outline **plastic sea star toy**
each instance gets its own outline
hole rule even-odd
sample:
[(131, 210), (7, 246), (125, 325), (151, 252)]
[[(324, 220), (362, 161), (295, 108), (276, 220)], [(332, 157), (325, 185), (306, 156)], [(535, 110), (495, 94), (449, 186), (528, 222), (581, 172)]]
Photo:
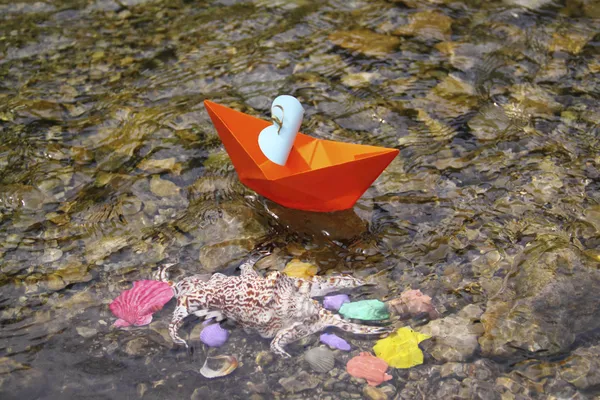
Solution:
[(189, 314), (207, 318), (214, 318), (218, 321), (227, 318), (236, 321), (247, 331), (254, 329), (264, 338), (273, 338), (270, 347), (272, 351), (284, 357), (291, 357), (283, 348), (288, 344), (329, 327), (336, 327), (348, 332), (367, 335), (389, 333), (390, 329), (386, 327), (365, 326), (347, 321), (325, 309), (311, 297), (320, 296), (342, 289), (363, 286), (366, 282), (346, 275), (326, 277), (315, 276), (309, 279), (289, 277), (277, 271), (270, 272), (263, 278), (252, 268), (257, 260), (250, 259), (240, 266), (241, 276), (227, 276), (217, 272), (207, 281), (197, 276), (186, 277), (176, 284), (168, 280), (167, 270), (172, 264), (161, 267), (158, 272), (159, 280), (167, 282), (172, 286), (177, 302), (169, 329), (170, 335), (174, 342), (188, 347), (187, 343), (178, 334), (178, 329)]

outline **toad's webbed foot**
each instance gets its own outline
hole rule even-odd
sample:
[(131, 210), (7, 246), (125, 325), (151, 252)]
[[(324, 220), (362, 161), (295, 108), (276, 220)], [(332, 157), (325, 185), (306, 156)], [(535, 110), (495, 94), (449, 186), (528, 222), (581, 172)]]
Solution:
[(339, 275), (337, 276), (314, 276), (308, 279), (300, 278), (296, 279), (296, 285), (301, 293), (308, 293), (312, 297), (323, 296), (329, 293), (345, 289), (354, 288), (370, 284), (360, 279), (347, 275)]
[(153, 274), (152, 279), (156, 280), (169, 283), (171, 286), (174, 283), (169, 280), (169, 275), (168, 271), (171, 267), (175, 265), (175, 263), (168, 263), (170, 264), (165, 264), (159, 267)]
[(222, 322), (225, 318), (224, 314), (220, 311), (216, 310), (211, 311), (206, 309), (201, 309), (199, 310), (194, 311), (190, 314), (192, 314), (200, 318), (204, 318), (206, 322), (207, 321), (213, 319), (217, 322)]
[(280, 356), (283, 358), (291, 358), (291, 355), (285, 351), (282, 347), (278, 345), (274, 345), (273, 342), (272, 342), (270, 346), (271, 351)]
[(239, 268), (241, 272), (241, 276), (246, 277), (259, 277), (259, 275), (254, 269), (254, 265), (261, 259), (271, 254), (270, 252), (265, 250), (266, 251), (257, 251), (250, 255), (246, 261), (241, 264), (238, 268)]

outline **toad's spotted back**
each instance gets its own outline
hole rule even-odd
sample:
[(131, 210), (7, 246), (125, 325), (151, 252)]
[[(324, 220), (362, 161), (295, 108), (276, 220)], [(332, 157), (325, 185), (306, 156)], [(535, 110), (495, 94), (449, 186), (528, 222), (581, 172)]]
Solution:
[(174, 284), (168, 280), (167, 271), (171, 264), (161, 268), (158, 272), (158, 278), (171, 284), (178, 302), (168, 330), (174, 342), (187, 346), (186, 342), (178, 335), (178, 330), (186, 316), (193, 314), (200, 317), (222, 319), (226, 318), (237, 321), (246, 331), (254, 329), (264, 338), (273, 338), (270, 350), (285, 357), (290, 357), (284, 350), (285, 345), (330, 326), (358, 334), (381, 334), (390, 332), (388, 328), (365, 326), (349, 322), (325, 309), (311, 297), (320, 296), (342, 289), (361, 286), (366, 283), (350, 276), (316, 277), (309, 279), (292, 278), (275, 271), (262, 278), (253, 268), (256, 260), (250, 260), (240, 266), (241, 276), (226, 276), (217, 272), (207, 281), (197, 276), (190, 276)]

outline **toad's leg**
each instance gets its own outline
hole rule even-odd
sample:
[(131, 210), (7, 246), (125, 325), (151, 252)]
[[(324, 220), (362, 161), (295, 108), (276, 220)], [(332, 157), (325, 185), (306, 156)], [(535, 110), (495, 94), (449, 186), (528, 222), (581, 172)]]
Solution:
[(241, 271), (240, 275), (243, 277), (259, 277), (259, 274), (254, 270), (254, 266), (255, 262), (251, 261), (247, 261), (240, 265), (240, 271)]
[(285, 345), (291, 343), (309, 335), (320, 331), (327, 327), (332, 326), (339, 328), (345, 331), (357, 334), (381, 334), (390, 333), (393, 329), (389, 327), (382, 327), (368, 326), (352, 323), (344, 320), (337, 315), (323, 309), (319, 314), (319, 319), (316, 321), (310, 321), (298, 322), (290, 327), (280, 330), (272, 341), (270, 347), (273, 352), (288, 359), (290, 356), (284, 349)]
[(284, 350), (285, 345), (293, 342), (331, 326), (339, 328), (345, 331), (357, 334), (381, 334), (390, 333), (393, 329), (389, 327), (379, 327), (356, 324), (345, 320), (338, 315), (332, 313), (325, 309), (321, 308), (316, 316), (294, 324), (287, 328), (282, 329), (278, 331), (271, 343), (270, 347), (273, 352), (283, 357), (287, 358), (291, 356)]
[(254, 265), (261, 259), (271, 254), (270, 252), (266, 251), (258, 251), (253, 254), (244, 262), (239, 266), (240, 271), (242, 277), (257, 277), (261, 276), (254, 270)]
[(271, 351), (285, 358), (290, 358), (291, 356), (284, 349), (285, 345), (291, 343), (318, 331), (320, 331), (313, 325), (310, 320), (304, 320), (306, 321), (296, 323), (291, 326), (278, 331), (271, 343), (270, 346)]
[(215, 319), (216, 322), (224, 321), (225, 317), (222, 312), (218, 311), (214, 310), (216, 311), (209, 311), (205, 316), (205, 320)]
[(158, 268), (153, 275), (153, 279), (169, 283), (172, 287), (173, 283), (169, 280), (169, 276), (168, 269), (175, 265), (175, 263), (169, 263), (171, 264), (166, 264)]
[(307, 293), (312, 297), (325, 295), (329, 293), (343, 289), (359, 287), (370, 284), (366, 282), (348, 275), (341, 275), (339, 276), (314, 276), (309, 279), (296, 279), (296, 285), (301, 293)]
[(171, 322), (169, 325), (169, 333), (174, 343), (181, 344), (188, 348), (188, 344), (178, 335), (178, 331), (183, 322), (184, 318), (191, 314), (188, 312), (187, 301), (187, 297), (184, 296), (179, 298), (175, 309), (173, 315)]
[(319, 326), (319, 330), (329, 327), (336, 327), (345, 331), (356, 334), (364, 334), (368, 335), (375, 334), (383, 334), (392, 332), (394, 327), (380, 326), (370, 326), (353, 323), (345, 320), (337, 314), (334, 314), (323, 308), (319, 310), (319, 321), (314, 325)]

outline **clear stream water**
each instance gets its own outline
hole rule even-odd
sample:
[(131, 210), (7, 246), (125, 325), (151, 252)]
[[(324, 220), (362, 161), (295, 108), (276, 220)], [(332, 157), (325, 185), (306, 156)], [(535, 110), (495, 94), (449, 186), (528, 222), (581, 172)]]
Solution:
[[(0, 3), (0, 397), (4, 399), (211, 399), (482, 398), (486, 399), (565, 398), (599, 398), (600, 378), (600, 271), (600, 4), (591, 0), (268, 1), (50, 0)], [(267, 341), (227, 323), (231, 340), (211, 354), (235, 354), (243, 365), (227, 377), (209, 381), (198, 374), (207, 352), (198, 340), (199, 320), (193, 318), (182, 328), (196, 348), (192, 356), (172, 345), (165, 331), (174, 302), (155, 315), (152, 325), (129, 330), (116, 330), (107, 304), (136, 280), (147, 279), (160, 263), (177, 262), (179, 275), (233, 271), (253, 247), (270, 247), (275, 253), (258, 267), (280, 270), (292, 257), (315, 264), (321, 273), (346, 272), (378, 280), (377, 287), (352, 293), (354, 298), (392, 299), (411, 287), (431, 296), (441, 318), (431, 321), (420, 316), (393, 324), (437, 328), (434, 339), (424, 342), (425, 364), (408, 370), (391, 370), (394, 379), (374, 389), (344, 373), (346, 361), (361, 350), (371, 351), (374, 340), (343, 335), (354, 346), (351, 354), (336, 354), (335, 369), (325, 374), (313, 372), (303, 358), (304, 350), (317, 346), (317, 335), (290, 346), (291, 360), (270, 359)], [(351, 210), (328, 215), (286, 210), (241, 186), (202, 104), (206, 98), (267, 119), (271, 100), (281, 93), (297, 96), (306, 108), (302, 132), (321, 138), (399, 148), (401, 153)]]

